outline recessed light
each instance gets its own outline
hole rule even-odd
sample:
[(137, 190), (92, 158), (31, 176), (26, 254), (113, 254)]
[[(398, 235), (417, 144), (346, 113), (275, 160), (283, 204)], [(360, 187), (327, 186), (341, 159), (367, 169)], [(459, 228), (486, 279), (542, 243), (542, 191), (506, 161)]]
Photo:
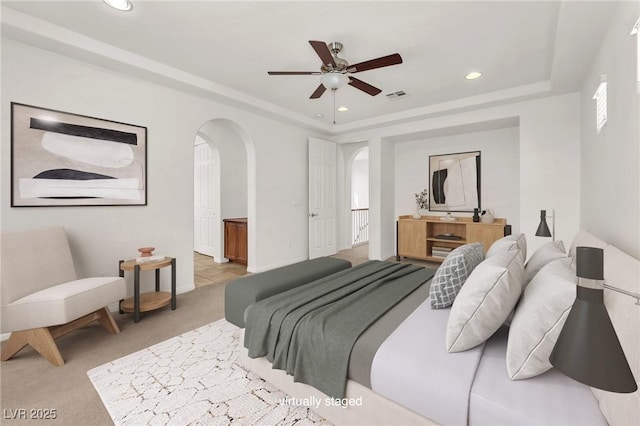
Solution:
[(316, 113), (313, 115), (317, 118), (323, 118), (324, 116), (324, 114), (322, 113)]
[(340, 112), (344, 112), (349, 110), (349, 108), (345, 106), (341, 106), (336, 109)]
[(127, 0), (103, 0), (104, 2), (105, 3), (111, 7), (121, 11), (130, 11), (133, 7), (131, 1)]
[(473, 80), (478, 78), (482, 76), (482, 73), (480, 72), (472, 72), (468, 74), (464, 77), (468, 80)]

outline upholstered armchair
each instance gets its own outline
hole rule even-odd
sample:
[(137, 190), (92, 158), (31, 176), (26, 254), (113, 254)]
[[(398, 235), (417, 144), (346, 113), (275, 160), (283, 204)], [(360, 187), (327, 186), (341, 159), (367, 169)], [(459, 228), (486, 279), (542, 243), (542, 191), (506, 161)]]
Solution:
[(64, 361), (53, 339), (97, 320), (112, 334), (119, 334), (119, 328), (106, 305), (125, 298), (126, 286), (123, 278), (111, 277), (77, 278), (69, 245), (64, 228), (54, 227), (27, 231), (3, 233), (1, 237), (1, 279), (0, 324), (2, 333), (12, 332), (9, 340), (4, 343), (1, 358), (3, 362), (11, 358), (28, 344), (54, 365), (61, 366)]

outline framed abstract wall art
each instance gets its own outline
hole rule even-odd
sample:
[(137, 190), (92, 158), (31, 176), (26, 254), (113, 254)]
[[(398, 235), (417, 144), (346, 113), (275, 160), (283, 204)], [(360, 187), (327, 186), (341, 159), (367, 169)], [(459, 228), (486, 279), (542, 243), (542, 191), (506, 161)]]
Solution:
[(144, 127), (11, 102), (11, 207), (44, 206), (95, 206), (118, 205), (147, 205), (147, 168), (146, 163), (147, 131)]
[(431, 211), (454, 212), (473, 212), (475, 207), (480, 209), (480, 161), (481, 155), (480, 151), (467, 152), (429, 156), (429, 173), (430, 203), (429, 207)]

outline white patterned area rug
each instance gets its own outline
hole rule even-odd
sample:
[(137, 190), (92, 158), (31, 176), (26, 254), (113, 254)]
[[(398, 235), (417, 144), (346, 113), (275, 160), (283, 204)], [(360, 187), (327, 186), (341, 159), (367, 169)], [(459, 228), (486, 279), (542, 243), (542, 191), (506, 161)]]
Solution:
[(330, 425), (328, 421), (304, 406), (287, 404), (286, 394), (235, 363), (239, 353), (239, 328), (223, 320), (215, 322), (90, 370), (87, 373), (115, 424), (122, 425), (222, 425), (230, 424), (247, 425)]

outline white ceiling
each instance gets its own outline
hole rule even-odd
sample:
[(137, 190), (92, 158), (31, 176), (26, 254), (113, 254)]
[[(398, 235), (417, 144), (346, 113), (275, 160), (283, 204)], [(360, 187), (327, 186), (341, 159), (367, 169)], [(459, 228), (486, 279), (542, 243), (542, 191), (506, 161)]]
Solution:
[[(134, 1), (132, 12), (116, 12), (99, 0), (84, 1), (3, 1), (3, 36), (61, 51), (61, 35), (56, 43), (47, 40), (47, 33), (55, 33), (53, 24), (102, 42), (91, 49), (73, 49), (73, 55), (101, 65), (132, 62), (131, 56), (110, 52), (104, 43), (155, 61), (146, 63), (148, 68), (158, 65), (156, 73), (168, 74), (161, 64), (186, 72), (202, 86), (202, 81), (216, 83), (205, 90), (221, 93), (238, 104), (261, 109), (328, 132), (355, 129), (453, 109), (578, 90), (612, 16), (615, 2), (503, 1), (409, 1), (294, 1)], [(404, 64), (358, 73), (356, 77), (382, 89), (380, 96), (372, 97), (350, 86), (340, 88), (335, 95), (336, 106), (347, 105), (349, 112), (336, 113), (337, 125), (332, 125), (333, 99), (329, 90), (317, 101), (308, 98), (319, 84), (319, 76), (267, 76), (269, 70), (318, 70), (321, 62), (307, 40), (340, 41), (345, 45), (340, 56), (354, 63), (398, 52), (404, 60)], [(483, 78), (467, 82), (463, 77), (472, 70), (483, 71)], [(407, 97), (391, 100), (384, 95), (399, 90), (407, 92)]]

